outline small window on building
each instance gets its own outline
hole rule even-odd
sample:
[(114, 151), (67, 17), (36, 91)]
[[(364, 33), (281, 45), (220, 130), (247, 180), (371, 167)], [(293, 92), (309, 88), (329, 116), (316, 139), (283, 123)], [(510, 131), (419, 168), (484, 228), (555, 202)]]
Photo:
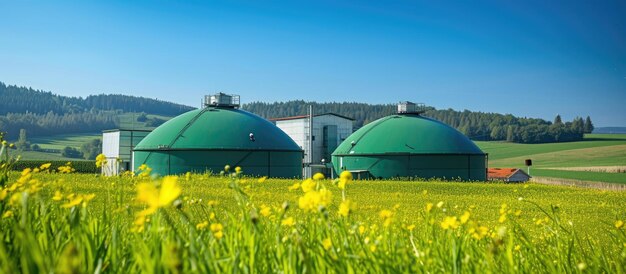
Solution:
[(315, 141), (315, 136), (312, 136), (312, 141)]

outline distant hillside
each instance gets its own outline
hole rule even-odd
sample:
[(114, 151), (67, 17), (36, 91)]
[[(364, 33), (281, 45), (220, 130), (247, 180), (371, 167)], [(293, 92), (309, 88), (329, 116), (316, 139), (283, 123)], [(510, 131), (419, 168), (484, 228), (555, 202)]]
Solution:
[[(509, 114), (474, 112), (468, 110), (458, 111), (450, 109), (440, 111), (430, 106), (424, 115), (443, 122), (457, 129), (474, 140), (499, 140), (522, 143), (542, 143), (572, 141), (582, 140), (584, 133), (592, 132), (593, 128), (590, 116), (586, 119), (576, 118), (571, 122), (563, 122), (560, 117), (555, 117), (555, 123), (541, 119), (515, 117)], [(255, 102), (243, 105), (242, 108), (266, 118), (273, 118), (308, 114), (308, 105), (312, 105), (315, 113), (324, 113), (331, 112), (350, 117), (355, 119), (354, 125), (356, 130), (368, 123), (380, 118), (396, 113), (396, 104), (370, 104), (351, 102), (336, 102), (324, 103), (300, 101), (295, 101), (268, 103), (262, 102)]]
[[(28, 137), (47, 136), (59, 134), (94, 132), (117, 127), (137, 124), (152, 127), (157, 126), (169, 118), (194, 109), (188, 106), (149, 98), (120, 95), (90, 95), (85, 98), (79, 97), (68, 97), (30, 88), (6, 85), (0, 81), (0, 131), (7, 132), (7, 138), (13, 140), (17, 138), (21, 129), (25, 129)], [(130, 117), (137, 118), (129, 122)]]
[(602, 134), (626, 134), (626, 127), (599, 127), (594, 129), (593, 133)]
[(9, 113), (22, 113), (47, 114), (51, 112), (58, 115), (103, 110), (119, 110), (123, 112), (142, 112), (161, 115), (172, 116), (194, 109), (188, 106), (154, 99), (124, 95), (90, 95), (85, 98), (79, 97), (70, 97), (58, 95), (49, 92), (11, 85), (6, 85), (0, 81), (0, 115), (5, 115)]

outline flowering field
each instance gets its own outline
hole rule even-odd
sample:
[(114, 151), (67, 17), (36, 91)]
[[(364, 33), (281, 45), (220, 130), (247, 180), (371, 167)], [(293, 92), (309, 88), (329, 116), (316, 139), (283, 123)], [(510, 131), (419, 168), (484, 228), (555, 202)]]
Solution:
[(177, 177), (152, 178), (147, 166), (136, 176), (105, 177), (72, 173), (70, 165), (52, 171), (45, 165), (18, 173), (9, 173), (0, 194), (0, 272), (114, 273), (243, 272), (282, 272), (291, 273), (314, 272), (571, 272), (585, 271), (623, 273), (626, 269), (626, 235), (623, 221), (626, 217), (626, 193), (526, 184), (381, 181), (353, 181), (347, 173), (339, 180), (325, 179), (319, 175), (306, 181), (245, 178), (245, 170), (227, 168), (223, 175), (189, 174)]

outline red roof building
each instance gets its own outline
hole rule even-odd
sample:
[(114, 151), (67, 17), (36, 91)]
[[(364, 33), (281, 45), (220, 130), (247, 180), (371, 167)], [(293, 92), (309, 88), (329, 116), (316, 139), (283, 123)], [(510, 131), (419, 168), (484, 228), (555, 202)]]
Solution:
[(514, 168), (488, 168), (488, 180), (491, 181), (517, 182), (524, 182), (529, 181), (531, 177), (527, 173), (520, 169)]

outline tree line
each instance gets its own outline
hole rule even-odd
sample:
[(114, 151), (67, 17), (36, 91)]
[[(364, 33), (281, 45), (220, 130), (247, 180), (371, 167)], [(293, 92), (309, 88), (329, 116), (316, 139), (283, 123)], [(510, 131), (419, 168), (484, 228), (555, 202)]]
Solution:
[[(562, 122), (560, 116), (556, 117), (554, 123), (543, 119), (516, 117), (510, 114), (505, 114), (465, 111), (456, 111), (451, 109), (443, 110), (438, 110), (432, 107), (426, 107), (427, 111), (422, 115), (438, 120), (455, 128), (473, 140), (493, 141), (492, 140), (522, 143), (540, 143), (573, 141), (582, 140), (585, 133), (592, 133), (593, 125), (589, 116), (584, 120), (579, 117), (570, 122)], [(313, 106), (314, 114), (326, 113), (330, 112), (353, 118), (355, 130), (372, 121), (396, 113), (398, 107), (394, 104), (370, 104), (351, 102), (339, 102), (321, 103), (298, 100), (294, 101), (269, 103), (261, 102), (255, 102), (243, 105), (242, 108), (265, 118), (276, 118), (308, 114), (309, 105)]]
[(0, 130), (7, 133), (6, 138), (10, 140), (18, 138), (21, 129), (25, 129), (29, 136), (45, 136), (59, 134), (81, 133), (90, 132), (97, 132), (106, 129), (116, 128), (119, 122), (116, 112), (106, 111), (89, 112), (66, 114), (62, 115), (51, 112), (42, 115), (31, 113), (10, 113), (0, 117)]
[[(120, 115), (129, 112), (138, 112), (161, 115), (168, 116), (175, 116), (193, 109), (192, 107), (153, 99), (123, 95), (90, 95), (85, 98), (79, 97), (68, 97), (30, 88), (8, 85), (0, 82), (0, 132), (7, 132), (6, 138), (16, 140), (21, 129), (27, 130), (29, 136), (46, 136), (58, 134), (96, 132), (120, 126)], [(145, 126), (150, 127), (158, 126), (166, 121), (155, 117), (146, 118)]]
[(154, 114), (169, 116), (174, 116), (195, 109), (188, 106), (149, 98), (115, 94), (108, 95), (104, 94), (87, 96), (87, 98), (62, 96), (47, 92), (30, 88), (4, 84), (0, 81), (0, 115), (5, 115), (9, 113), (31, 113), (43, 115), (51, 112), (58, 115), (79, 113), (97, 110), (120, 110), (124, 112), (143, 112)]

